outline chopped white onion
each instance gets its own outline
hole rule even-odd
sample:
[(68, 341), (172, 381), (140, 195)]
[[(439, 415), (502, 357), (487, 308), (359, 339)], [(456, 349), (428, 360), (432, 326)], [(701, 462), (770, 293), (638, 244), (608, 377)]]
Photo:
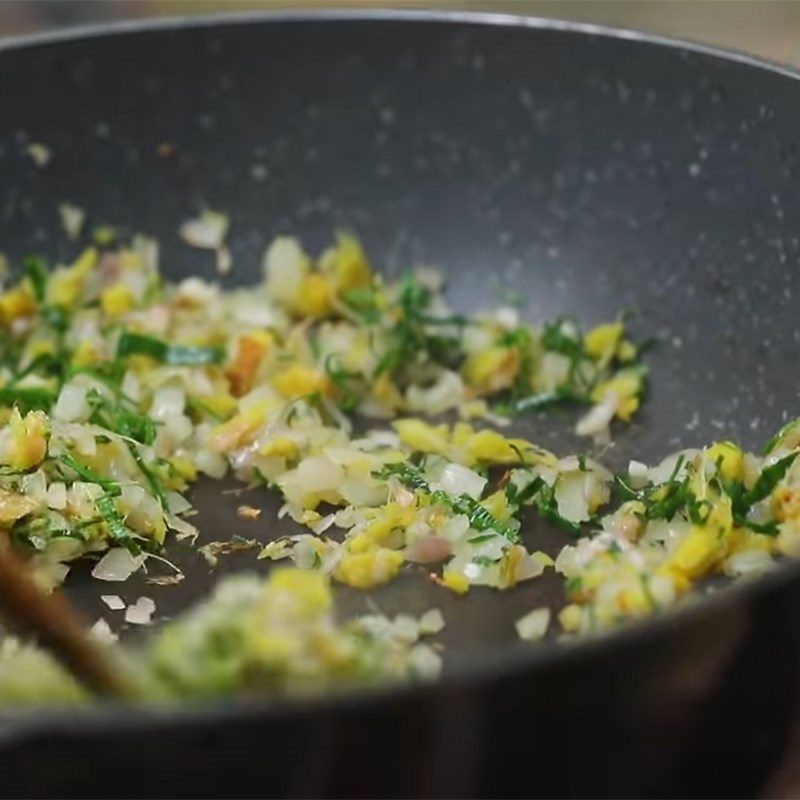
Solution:
[(587, 480), (588, 476), (581, 473), (564, 475), (558, 479), (555, 489), (555, 497), (560, 515), (569, 521), (577, 523), (587, 520), (590, 516)]
[(195, 459), (195, 465), (199, 471), (212, 478), (219, 479), (225, 476), (228, 470), (228, 463), (222, 455), (207, 449), (202, 449), (197, 452)]
[(144, 625), (150, 624), (152, 620), (152, 616), (156, 609), (155, 601), (148, 597), (140, 597), (137, 601), (126, 609), (125, 617), (125, 621), (131, 624)]
[(513, 574), (517, 582), (533, 579), (542, 575), (545, 568), (545, 562), (541, 557), (537, 557), (537, 553), (520, 559)]
[(164, 421), (175, 415), (179, 415), (184, 411), (186, 398), (185, 393), (179, 386), (170, 385), (161, 387), (154, 393), (150, 411), (150, 416), (154, 419), (160, 421)]
[(219, 287), (215, 284), (209, 283), (201, 278), (193, 276), (185, 279), (179, 283), (176, 289), (176, 296), (184, 299), (190, 301), (191, 304), (206, 305), (216, 300), (219, 294)]
[(165, 518), (169, 529), (175, 531), (178, 539), (195, 539), (199, 534), (198, 529), (186, 520), (173, 514), (168, 514)]
[(468, 468), (455, 463), (449, 463), (442, 469), (438, 483), (442, 490), (451, 496), (455, 497), (466, 494), (475, 500), (479, 499), (488, 480)]
[(727, 576), (732, 577), (754, 576), (767, 571), (773, 567), (775, 562), (769, 552), (759, 549), (752, 549), (735, 553), (727, 558), (723, 565), (723, 571)]
[(118, 595), (101, 595), (101, 600), (112, 610), (123, 610), (126, 606), (125, 601)]
[(311, 541), (314, 537), (308, 536), (300, 536), (293, 547), (292, 557), (296, 566), (301, 569), (311, 569), (318, 558), (318, 551), (312, 546)]
[(47, 496), (47, 479), (43, 469), (39, 469), (34, 472), (24, 476), (21, 481), (21, 485), (22, 493), (26, 496), (35, 499), (40, 502), (45, 500)]
[(504, 328), (510, 330), (518, 326), (520, 318), (519, 311), (511, 307), (505, 306), (497, 309), (491, 315), (492, 319)]
[(52, 157), (52, 150), (42, 143), (34, 142), (28, 145), (27, 149), (27, 153), (37, 168), (41, 169), (47, 166)]
[(226, 214), (208, 209), (204, 209), (199, 216), (184, 222), (180, 228), (179, 233), (184, 242), (193, 247), (201, 249), (218, 250), (223, 244), (229, 228), (229, 218)]
[(93, 624), (89, 631), (89, 634), (93, 640), (102, 644), (113, 644), (120, 638), (111, 629), (107, 621), (101, 617)]
[(384, 430), (372, 430), (360, 439), (355, 439), (351, 442), (352, 448), (369, 450), (375, 448), (385, 447), (399, 449), (401, 445), (400, 438), (394, 431)]
[(576, 432), (582, 436), (604, 437), (608, 436), (608, 428), (617, 410), (619, 399), (616, 393), (609, 391), (602, 401), (593, 406), (591, 410), (579, 420), (576, 426)]
[(47, 503), (48, 507), (54, 510), (64, 510), (67, 505), (67, 494), (66, 485), (62, 482), (54, 482), (49, 485), (47, 492)]
[(549, 625), (551, 616), (551, 612), (549, 608), (545, 607), (534, 609), (515, 622), (515, 626), (518, 634), (521, 639), (528, 641), (537, 641), (543, 638)]
[(138, 255), (147, 271), (154, 271), (158, 269), (159, 261), (159, 245), (156, 239), (140, 234), (135, 234), (132, 239), (131, 244), (131, 249)]
[(78, 420), (86, 419), (90, 413), (90, 409), (87, 400), (87, 391), (84, 387), (74, 383), (67, 383), (62, 388), (52, 413), (55, 418), (67, 422), (74, 422)]
[(119, 582), (126, 580), (141, 567), (147, 555), (142, 554), (134, 556), (125, 548), (119, 547), (110, 549), (95, 566), (92, 571), (92, 576), (100, 580)]
[(407, 547), (404, 554), (407, 561), (418, 563), (432, 563), (441, 561), (452, 554), (452, 543), (446, 539), (439, 536), (429, 535), (416, 540)]
[(191, 504), (184, 496), (177, 492), (173, 491), (167, 491), (166, 495), (170, 512), (174, 515), (178, 515), (188, 511), (192, 508)]
[(308, 272), (309, 264), (309, 259), (296, 239), (289, 237), (276, 237), (265, 252), (263, 264), (270, 294), (277, 302), (292, 303), (298, 296), (302, 282)]
[(328, 514), (315, 523), (309, 526), (314, 533), (320, 535), (331, 527), (335, 521), (335, 514)]
[(418, 266), (414, 268), (414, 277), (424, 287), (433, 292), (437, 292), (441, 290), (445, 282), (445, 277), (441, 270), (427, 266)]
[(441, 527), (439, 531), (440, 536), (451, 542), (456, 542), (462, 538), (470, 528), (469, 518), (465, 515), (461, 514), (454, 517), (447, 519)]
[(280, 484), (284, 491), (291, 491), (305, 495), (310, 493), (321, 492), (337, 489), (344, 482), (344, 470), (325, 455), (308, 457), (300, 462), (296, 469), (286, 473), (281, 479)]
[(226, 246), (221, 246), (216, 251), (216, 270), (221, 275), (226, 275), (230, 273), (233, 267), (233, 258), (230, 249)]
[(409, 654), (409, 665), (412, 672), (418, 679), (429, 680), (437, 678), (441, 672), (442, 664), (442, 657), (426, 644), (418, 644), (412, 648)]
[(395, 640), (411, 643), (416, 642), (419, 637), (419, 621), (410, 615), (401, 613), (397, 615), (393, 623), (392, 635)]
[(647, 482), (649, 469), (646, 464), (635, 460), (630, 460), (628, 468), (628, 474), (635, 489), (638, 488), (642, 485)]
[(84, 210), (78, 206), (68, 203), (63, 203), (58, 208), (62, 228), (70, 240), (77, 240), (80, 236), (86, 218), (86, 214)]
[(421, 388), (412, 384), (406, 391), (406, 399), (409, 410), (429, 414), (438, 414), (457, 407), (463, 402), (465, 396), (463, 382), (460, 376), (453, 371), (445, 370), (434, 384), (428, 388)]
[(420, 635), (435, 635), (445, 628), (445, 621), (441, 610), (437, 608), (431, 608), (420, 617), (418, 626)]
[[(649, 470), (649, 479), (654, 483), (661, 483), (665, 482), (674, 476), (678, 480), (682, 479), (686, 472), (686, 467), (692, 460), (701, 451), (697, 449), (687, 449), (670, 455), (657, 465)], [(675, 471), (679, 460), (682, 461), (682, 466), (677, 472)]]

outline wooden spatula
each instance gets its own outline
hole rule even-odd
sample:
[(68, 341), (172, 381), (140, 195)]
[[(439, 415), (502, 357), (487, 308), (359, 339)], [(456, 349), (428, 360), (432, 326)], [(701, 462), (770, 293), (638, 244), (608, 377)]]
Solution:
[(130, 699), (133, 695), (132, 683), (104, 649), (92, 640), (84, 622), (63, 594), (59, 591), (49, 594), (38, 586), (26, 564), (14, 550), (6, 534), (0, 532), (0, 611), (11, 626), (36, 636), (39, 643), (46, 648), (82, 683), (97, 695), (117, 699)]

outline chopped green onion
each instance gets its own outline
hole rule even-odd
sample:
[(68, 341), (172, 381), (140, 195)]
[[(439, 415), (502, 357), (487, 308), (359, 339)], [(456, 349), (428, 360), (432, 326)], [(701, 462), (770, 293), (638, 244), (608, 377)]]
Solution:
[(556, 405), (574, 402), (580, 399), (569, 385), (562, 385), (555, 392), (544, 392), (522, 396), (509, 402), (496, 406), (495, 410), (503, 415), (512, 416), (526, 412), (548, 408)]
[(584, 357), (584, 352), (580, 338), (576, 338), (564, 332), (564, 325), (570, 321), (562, 318), (555, 322), (545, 326), (540, 339), (542, 346), (547, 350), (561, 354), (567, 357), (573, 362)]
[(342, 301), (368, 324), (372, 324), (377, 323), (380, 319), (380, 311), (378, 307), (378, 294), (376, 289), (372, 288), (352, 288), (343, 291), (340, 296)]
[(121, 362), (115, 361), (108, 361), (97, 364), (77, 366), (71, 366), (67, 372), (67, 379), (83, 373), (102, 383), (112, 390), (114, 394), (130, 404), (134, 404), (133, 400), (122, 393), (120, 387), (123, 378), (125, 373), (125, 367)]
[(93, 410), (90, 421), (108, 429), (124, 437), (135, 440), (143, 444), (150, 445), (156, 439), (156, 423), (148, 416), (124, 409), (120, 406), (114, 404), (95, 390), (91, 390), (87, 396), (87, 400), (92, 405)]
[(187, 403), (191, 409), (206, 414), (216, 421), (223, 422), (230, 417), (213, 410), (208, 404), (196, 397), (187, 394)]
[(758, 478), (752, 488), (745, 493), (742, 498), (742, 503), (749, 507), (769, 496), (773, 490), (786, 474), (788, 470), (794, 462), (798, 455), (798, 452), (794, 452), (779, 460), (774, 464), (762, 470)]
[(25, 377), (30, 374), (37, 372), (41, 372), (50, 373), (45, 377), (51, 377), (53, 373), (59, 374), (63, 368), (63, 361), (51, 353), (42, 353), (31, 361), (28, 365), (15, 375), (8, 385), (10, 387), (15, 385)]
[(336, 363), (338, 358), (336, 354), (329, 354), (325, 360), (324, 364), (324, 368), (329, 378), (339, 391), (342, 396), (341, 402), (339, 404), (343, 411), (352, 411), (358, 406), (359, 398), (357, 393), (352, 385), (352, 381), (357, 381), (362, 379), (361, 374), (356, 372), (348, 371), (344, 369)]
[(68, 328), (68, 318), (65, 310), (55, 306), (44, 306), (40, 311), (42, 319), (55, 330), (62, 333)]
[(112, 495), (105, 491), (95, 501), (95, 506), (106, 524), (110, 537), (119, 544), (127, 548), (132, 554), (137, 555), (142, 550), (127, 527), (117, 509)]
[(24, 269), (33, 289), (34, 295), (38, 303), (43, 303), (45, 298), (47, 282), (49, 277), (49, 270), (44, 259), (37, 256), (29, 256), (23, 260), (23, 265)]
[(32, 410), (49, 410), (56, 399), (56, 394), (50, 390), (42, 388), (23, 388), (9, 386), (0, 388), (0, 406), (16, 406), (23, 415)]
[(471, 544), (477, 544), (485, 542), (495, 538), (495, 536), (492, 532), (488, 534), (483, 534), (469, 538), (467, 541)]
[(581, 532), (580, 525), (566, 518), (559, 513), (554, 499), (548, 502), (543, 499), (535, 504), (536, 509), (541, 516), (548, 521), (575, 536), (579, 536)]
[(111, 496), (117, 496), (121, 493), (121, 489), (118, 483), (112, 480), (104, 478), (85, 465), (76, 460), (71, 454), (65, 453), (58, 457), (60, 461), (78, 475), (85, 482), (96, 484), (100, 486)]
[(428, 494), (433, 501), (446, 506), (458, 515), (465, 515), (469, 519), (470, 527), (478, 531), (484, 531), (491, 530), (513, 542), (519, 541), (519, 534), (514, 530), (496, 518), (483, 506), (471, 496), (464, 494), (454, 497), (440, 490), (431, 490), (418, 468), (408, 463), (388, 464), (383, 469), (373, 473), (376, 478), (385, 479), (391, 476), (396, 476), (405, 486)]
[(134, 460), (147, 481), (152, 493), (159, 501), (163, 510), (168, 511), (168, 502), (165, 494), (158, 480), (153, 472), (144, 461), (136, 445), (131, 442), (126, 442), (128, 448)]

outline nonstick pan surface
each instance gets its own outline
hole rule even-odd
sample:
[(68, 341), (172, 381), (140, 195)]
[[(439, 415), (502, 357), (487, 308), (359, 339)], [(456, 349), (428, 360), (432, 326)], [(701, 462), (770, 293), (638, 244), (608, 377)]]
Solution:
[[(636, 333), (659, 341), (649, 357), (652, 390), (633, 426), (618, 430), (604, 461), (621, 468), (631, 457), (653, 463), (676, 449), (728, 437), (756, 449), (797, 410), (800, 274), (798, 155), (800, 83), (788, 72), (692, 46), (543, 21), (490, 16), (386, 13), (259, 17), (139, 26), (0, 47), (0, 244), (11, 260), (33, 252), (68, 257), (72, 246), (58, 235), (57, 206), (66, 200), (86, 208), (93, 221), (155, 236), (162, 242), (162, 269), (168, 277), (215, 276), (212, 260), (184, 246), (176, 235), (180, 222), (207, 204), (232, 215), (233, 284), (257, 280), (264, 247), (277, 234), (295, 234), (319, 250), (339, 227), (357, 231), (378, 267), (396, 276), (411, 264), (430, 263), (446, 272), (453, 306), (464, 311), (498, 305), (500, 295), (521, 292), (530, 321), (570, 314), (590, 324), (631, 310)], [(503, 593), (476, 591), (457, 599), (412, 570), (370, 596), (337, 588), (341, 613), (362, 612), (373, 603), (387, 613), (443, 608), (447, 674), (435, 687), (379, 691), (294, 705), (259, 702), (160, 714), (107, 709), (82, 717), (49, 716), (7, 723), (0, 747), (7, 792), (112, 794), (273, 793), (308, 794), (665, 793), (693, 786), (697, 792), (753, 793), (774, 773), (790, 731), (797, 698), (799, 569), (789, 566), (758, 582), (721, 591), (692, 609), (583, 645), (518, 643), (512, 622), (535, 605), (563, 603), (559, 580), (552, 575)], [(206, 482), (192, 492), (203, 542), (238, 535), (268, 540), (293, 530), (276, 516), (278, 499), (263, 490), (238, 495), (234, 483)], [(146, 593), (167, 618), (204, 596), (225, 572), (268, 569), (252, 552), (223, 557), (215, 571), (186, 546), (168, 551), (188, 575), (179, 587), (155, 587), (132, 580), (118, 591), (129, 602)], [(573, 414), (532, 416), (517, 424), (516, 431), (564, 455), (587, 447), (572, 435)], [(78, 567), (66, 589), (91, 618), (103, 614), (98, 584)], [(532, 517), (524, 527), (526, 542), (556, 553), (565, 536)], [(35, 170), (23, 150), (33, 140), (54, 152), (47, 169)], [(242, 501), (266, 509), (257, 523), (235, 515)], [(174, 145), (173, 157), (158, 155), (162, 143)]]

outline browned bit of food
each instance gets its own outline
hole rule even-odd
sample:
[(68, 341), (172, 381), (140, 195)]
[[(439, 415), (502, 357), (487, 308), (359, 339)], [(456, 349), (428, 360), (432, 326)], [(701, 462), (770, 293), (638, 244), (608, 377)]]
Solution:
[(180, 584), (185, 578), (185, 574), (181, 572), (172, 575), (152, 576), (147, 578), (145, 583), (158, 586), (172, 586)]
[(199, 548), (199, 550), (210, 566), (215, 567), (220, 556), (229, 554), (235, 552), (248, 550), (261, 547), (261, 543), (254, 539), (248, 539), (243, 537), (235, 536), (226, 541), (213, 541)]
[(247, 505), (242, 505), (238, 507), (237, 512), (238, 516), (242, 518), (254, 520), (259, 518), (263, 510)]

